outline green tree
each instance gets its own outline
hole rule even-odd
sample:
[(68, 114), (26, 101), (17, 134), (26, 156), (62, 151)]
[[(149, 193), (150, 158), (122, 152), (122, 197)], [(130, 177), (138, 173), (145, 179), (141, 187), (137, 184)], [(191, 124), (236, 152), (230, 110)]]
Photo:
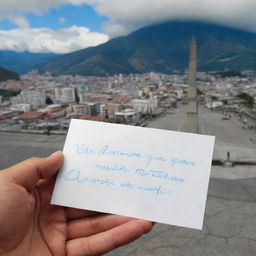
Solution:
[(242, 99), (244, 101), (245, 105), (246, 105), (251, 108), (252, 108), (255, 103), (255, 101), (253, 97), (246, 93), (240, 93), (238, 96), (238, 98)]
[(45, 102), (47, 105), (53, 104), (53, 103), (52, 99), (48, 96), (47, 95)]
[(79, 103), (79, 99), (78, 92), (77, 88), (75, 88), (75, 100), (77, 104)]

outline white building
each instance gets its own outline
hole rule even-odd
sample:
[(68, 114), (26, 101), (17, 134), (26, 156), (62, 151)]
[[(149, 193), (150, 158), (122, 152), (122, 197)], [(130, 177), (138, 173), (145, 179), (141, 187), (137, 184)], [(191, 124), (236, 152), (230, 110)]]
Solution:
[(133, 107), (133, 108), (138, 110), (143, 114), (155, 114), (157, 113), (158, 103), (157, 97), (152, 97), (154, 98), (146, 99), (134, 99), (127, 103), (127, 105), (129, 105)]
[(104, 116), (107, 114), (109, 117), (113, 117), (117, 111), (118, 112), (121, 111), (121, 104), (117, 103), (107, 103), (105, 104), (101, 104), (100, 107), (100, 114)]
[(33, 109), (32, 108), (31, 104), (21, 103), (19, 104), (17, 104), (11, 105), (10, 109), (13, 110), (21, 111), (25, 112), (29, 112)]
[(223, 102), (219, 101), (214, 101), (212, 102), (208, 102), (206, 103), (206, 107), (210, 109), (215, 109), (223, 106)]
[(72, 107), (73, 113), (78, 114), (84, 114), (84, 115), (88, 114), (88, 109), (87, 105), (83, 104), (75, 104), (77, 105), (72, 105)]
[(14, 97), (11, 98), (11, 103), (15, 105), (16, 104), (24, 103), (26, 104), (30, 104), (32, 110), (35, 110), (47, 104), (45, 103), (46, 97), (47, 96), (43, 93), (37, 90), (23, 90), (18, 96)]
[(119, 112), (117, 112), (116, 111), (115, 116), (119, 122), (124, 123), (131, 124), (135, 123), (134, 124), (138, 122), (140, 118), (140, 112), (138, 110), (132, 109), (126, 109)]
[(64, 103), (70, 103), (75, 102), (75, 88), (66, 87), (64, 88), (56, 88), (55, 91), (56, 99), (61, 102)]

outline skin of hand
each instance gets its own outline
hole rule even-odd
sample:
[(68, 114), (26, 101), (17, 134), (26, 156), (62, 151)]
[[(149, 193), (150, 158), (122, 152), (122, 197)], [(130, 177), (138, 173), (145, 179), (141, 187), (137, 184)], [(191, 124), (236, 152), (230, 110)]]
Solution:
[(50, 201), (57, 172), (63, 161), (63, 154), (59, 151), (46, 158), (32, 158), (24, 161), (0, 172), (0, 255), (9, 256), (9, 255), (16, 256), (74, 256), (101, 255), (118, 247), (131, 242), (152, 229), (153, 224), (152, 222), (121, 216), (82, 210), (51, 205)]

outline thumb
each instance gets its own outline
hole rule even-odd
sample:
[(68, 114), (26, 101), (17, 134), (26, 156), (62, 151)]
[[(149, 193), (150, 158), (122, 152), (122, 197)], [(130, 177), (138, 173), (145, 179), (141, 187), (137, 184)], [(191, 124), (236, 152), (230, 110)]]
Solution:
[(61, 165), (63, 161), (63, 156), (62, 152), (58, 151), (46, 158), (32, 158), (19, 163), (9, 168), (4, 170), (2, 173), (8, 181), (15, 183), (24, 187), (28, 189), (36, 185), (40, 179), (44, 179), (48, 178), (52, 176), (57, 172)]

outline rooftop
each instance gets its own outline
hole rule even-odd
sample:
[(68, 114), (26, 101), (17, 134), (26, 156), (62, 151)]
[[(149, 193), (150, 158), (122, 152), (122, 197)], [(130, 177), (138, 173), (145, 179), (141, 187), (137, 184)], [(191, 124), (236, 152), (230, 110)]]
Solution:
[(36, 112), (27, 112), (20, 115), (19, 114), (19, 118), (26, 119), (35, 119), (40, 118), (46, 114), (45, 112), (38, 112), (34, 111)]

